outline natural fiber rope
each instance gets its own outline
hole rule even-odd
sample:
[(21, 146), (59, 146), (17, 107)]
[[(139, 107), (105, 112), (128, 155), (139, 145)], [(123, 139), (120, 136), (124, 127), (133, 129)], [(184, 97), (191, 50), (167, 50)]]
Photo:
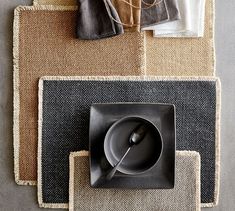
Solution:
[(157, 1), (158, 0), (154, 0), (154, 2), (150, 4), (151, 3), (148, 3), (143, 0), (141, 0), (142, 3), (146, 5), (148, 5), (148, 7), (144, 7), (144, 8), (136, 6), (132, 4), (125, 0), (119, 0), (127, 4), (136, 9), (148, 9), (152, 7), (161, 3), (162, 3), (163, 0)]
[[(148, 7), (142, 8), (134, 5), (130, 3), (125, 0), (119, 0), (127, 4), (136, 9), (148, 9), (156, 5), (160, 5), (158, 4), (162, 3), (163, 0), (161, 0), (157, 2), (157, 0), (153, 0), (155, 1), (151, 4), (148, 3), (143, 0), (141, 0), (143, 4), (148, 5)], [(140, 23), (134, 24), (127, 24), (117, 20), (113, 17), (109, 10), (107, 10), (109, 17), (115, 22), (124, 26), (131, 27), (136, 26), (140, 26)], [(104, 0), (105, 5), (106, 3), (106, 1), (111, 1), (109, 0)]]

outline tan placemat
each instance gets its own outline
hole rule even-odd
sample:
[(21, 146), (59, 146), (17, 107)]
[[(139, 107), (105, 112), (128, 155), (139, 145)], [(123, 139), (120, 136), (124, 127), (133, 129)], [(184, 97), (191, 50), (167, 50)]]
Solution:
[(154, 38), (151, 31), (146, 32), (146, 65), (147, 74), (152, 75), (185, 75), (189, 76), (194, 75), (201, 76), (199, 75), (210, 76), (215, 74), (215, 63), (214, 40), (214, 0), (206, 0), (205, 19), (205, 32), (203, 38)]
[[(146, 74), (150, 75), (167, 76), (165, 75), (174, 76), (210, 76), (215, 75), (215, 66), (216, 68), (215, 59), (214, 30), (215, 8), (215, 0), (206, 0), (205, 19), (205, 32), (203, 38), (154, 38), (151, 31), (147, 32), (145, 37), (146, 57)], [(34, 0), (34, 4), (60, 4), (64, 5), (73, 3), (73, 0), (61, 0), (55, 3), (56, 0)]]
[(75, 26), (76, 12), (74, 6), (28, 6), (23, 7), (19, 7), (15, 10), (14, 29), (14, 114), (14, 145), (15, 167), (15, 179), (18, 184), (35, 184), (37, 176), (37, 108), (38, 104), (37, 95), (37, 84), (40, 77), (46, 75), (61, 75), (65, 76), (84, 75), (100, 75), (104, 76), (111, 75), (143, 75), (145, 66), (144, 62), (144, 42), (143, 33), (129, 33), (109, 39), (105, 39), (97, 41), (81, 41), (75, 38)]
[(199, 153), (192, 151), (176, 151), (176, 165), (175, 188), (166, 190), (128, 190), (106, 189), (95, 189), (90, 187), (89, 182), (89, 165), (88, 152), (82, 151), (80, 152), (75, 152), (70, 154), (70, 166), (69, 209), (71, 211), (77, 211), (81, 210), (86, 211), (106, 211), (110, 210), (129, 211), (139, 211), (160, 210), (167, 211), (165, 210), (178, 211), (197, 211), (201, 210), (200, 205), (200, 157)]

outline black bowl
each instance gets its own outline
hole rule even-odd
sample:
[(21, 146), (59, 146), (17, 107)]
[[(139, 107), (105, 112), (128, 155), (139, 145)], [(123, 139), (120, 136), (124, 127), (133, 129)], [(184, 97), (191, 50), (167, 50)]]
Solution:
[(147, 129), (147, 132), (143, 140), (137, 145), (133, 145), (131, 149), (127, 155), (119, 166), (117, 170), (125, 174), (132, 175), (140, 174), (145, 172), (153, 168), (156, 164), (160, 157), (163, 148), (163, 144), (162, 137), (157, 127), (151, 122), (143, 118), (135, 116), (129, 116), (121, 119), (114, 123), (109, 129), (105, 137), (104, 144), (104, 149), (105, 155), (107, 159), (111, 166), (115, 166), (127, 150), (129, 146), (129, 139), (131, 134), (140, 124), (144, 124)]

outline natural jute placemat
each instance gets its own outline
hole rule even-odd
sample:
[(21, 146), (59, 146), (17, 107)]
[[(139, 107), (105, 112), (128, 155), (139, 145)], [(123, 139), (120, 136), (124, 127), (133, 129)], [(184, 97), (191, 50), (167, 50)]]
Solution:
[[(68, 189), (69, 183), (69, 173), (68, 157), (70, 152), (84, 150), (88, 150), (89, 130), (89, 115), (91, 103), (141, 102), (150, 103), (168, 103), (175, 104), (176, 108), (176, 138), (177, 142), (176, 146), (177, 150), (183, 150), (198, 151), (201, 156), (201, 198), (202, 206), (213, 206), (218, 203), (219, 183), (219, 163), (220, 103), (220, 83), (218, 79), (213, 77), (152, 77), (148, 76), (130, 77), (66, 77), (51, 77), (42, 77), (39, 83), (39, 117), (38, 158), (38, 193), (40, 206), (47, 207), (52, 205), (58, 207), (68, 203), (69, 197)], [(156, 119), (150, 119), (154, 122)]]
[(75, 35), (76, 13), (76, 8), (67, 6), (26, 6), (24, 7), (19, 7), (15, 10), (14, 27), (14, 90), (14, 145), (15, 167), (15, 176), (17, 184), (35, 184), (37, 176), (36, 156), (37, 146), (37, 107), (38, 103), (37, 96), (37, 88), (38, 80), (41, 76), (46, 75), (100, 75), (104, 76), (111, 75), (143, 75), (145, 70), (144, 51), (144, 41), (143, 34), (135, 32), (107, 39), (96, 41), (83, 41), (76, 39)]
[(101, 211), (107, 211), (113, 210), (122, 211), (147, 211), (151, 210), (190, 211), (200, 211), (200, 156), (198, 152), (192, 151), (177, 151), (176, 154), (175, 185), (174, 189), (165, 189), (145, 190), (101, 189), (95, 189), (90, 187), (89, 178), (89, 159), (87, 151), (83, 151), (79, 152), (72, 152), (70, 155), (70, 170), (69, 193), (69, 211)]
[[(205, 32), (203, 38), (154, 38), (151, 31), (145, 33), (146, 67), (146, 75), (173, 76), (208, 76), (215, 75), (215, 70), (216, 66), (215, 61), (214, 29), (215, 11), (215, 0), (206, 0), (205, 17)], [(34, 4), (59, 4), (64, 5), (76, 3), (74, 0), (62, 0), (58, 1), (54, 0), (34, 0)]]
[(215, 67), (214, 34), (214, 15), (215, 11), (214, 0), (206, 0), (205, 17), (205, 30), (203, 38), (154, 38), (152, 32), (146, 32), (146, 68), (147, 74), (152, 75), (165, 75), (174, 76), (174, 75), (201, 76), (199, 75), (208, 76), (215, 75)]

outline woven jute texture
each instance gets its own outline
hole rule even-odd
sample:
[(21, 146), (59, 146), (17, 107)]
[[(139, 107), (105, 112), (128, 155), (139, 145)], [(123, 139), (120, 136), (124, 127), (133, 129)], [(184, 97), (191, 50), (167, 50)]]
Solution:
[(146, 68), (147, 74), (154, 75), (195, 75), (201, 76), (199, 75), (209, 76), (213, 74), (215, 70), (214, 41), (214, 0), (206, 0), (205, 25), (205, 33), (203, 38), (154, 38), (152, 32), (146, 32)]
[[(219, 185), (219, 163), (220, 101), (220, 83), (217, 78), (203, 77), (152, 77), (148, 76), (136, 77), (94, 77), (51, 77), (42, 77), (39, 83), (39, 115), (38, 160), (38, 192), (39, 204), (44, 207), (54, 205), (57, 207), (68, 203), (69, 197), (68, 188), (69, 184), (68, 171), (69, 173), (68, 157), (70, 152), (84, 150), (88, 150), (89, 130), (89, 117), (90, 107), (92, 103), (136, 102), (150, 103), (170, 103), (176, 105), (176, 138), (177, 142), (176, 146), (177, 150), (183, 150), (198, 151), (201, 156), (201, 201), (203, 206), (212, 206), (216, 205), (218, 201)], [(152, 122), (157, 121), (153, 117)]]
[[(148, 75), (171, 76), (208, 76), (215, 75), (215, 70), (216, 66), (215, 61), (214, 31), (215, 5), (215, 0), (206, 0), (205, 19), (205, 33), (203, 38), (154, 38), (151, 31), (146, 32), (145, 38), (146, 60), (146, 72)], [(55, 0), (35, 0), (36, 3), (41, 4), (53, 4)], [(72, 3), (73, 0), (61, 0), (60, 3), (65, 4)]]
[(192, 151), (177, 151), (176, 156), (175, 189), (156, 190), (145, 190), (101, 189), (95, 189), (90, 187), (89, 180), (89, 160), (86, 152), (74, 152), (70, 154), (70, 176), (69, 189), (70, 193), (69, 206), (69, 211), (81, 211), (79, 210), (88, 211), (108, 211), (112, 210), (121, 211), (147, 211), (151, 210), (174, 211), (197, 211), (201, 210), (200, 205), (200, 157), (199, 153)]
[(36, 6), (34, 7), (19, 7), (15, 10), (14, 29), (14, 129), (15, 165), (15, 174), (17, 183), (22, 184), (34, 184), (37, 177), (36, 163), (37, 137), (37, 88), (38, 80), (41, 76), (46, 75), (100, 75), (104, 76), (109, 75), (144, 75), (144, 41), (143, 34), (138, 32), (128, 33), (113, 38), (96, 41), (81, 41), (75, 38), (76, 12), (74, 6), (68, 7), (56, 6)]

